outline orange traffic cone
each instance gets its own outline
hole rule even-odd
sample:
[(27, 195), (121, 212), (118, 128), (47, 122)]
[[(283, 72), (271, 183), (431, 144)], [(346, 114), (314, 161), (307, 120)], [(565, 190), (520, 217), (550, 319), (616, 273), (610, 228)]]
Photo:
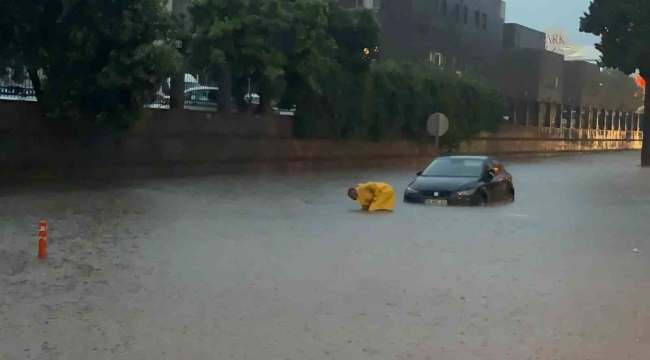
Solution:
[(45, 259), (47, 256), (47, 243), (45, 239), (46, 238), (40, 238), (38, 245), (38, 257), (41, 259)]
[(42, 220), (39, 224), (39, 234), (38, 253), (38, 257), (41, 259), (45, 259), (47, 255), (47, 222)]
[(39, 237), (47, 237), (47, 222), (45, 221), (40, 221), (39, 226)]

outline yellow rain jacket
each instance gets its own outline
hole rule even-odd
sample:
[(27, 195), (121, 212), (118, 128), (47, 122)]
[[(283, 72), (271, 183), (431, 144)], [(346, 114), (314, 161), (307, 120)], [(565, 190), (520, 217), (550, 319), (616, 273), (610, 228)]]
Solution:
[(387, 210), (393, 210), (394, 206), (394, 189), (388, 184), (376, 182), (368, 182), (370, 183), (360, 184), (356, 187), (358, 195), (357, 200), (365, 210), (366, 208), (370, 211)]

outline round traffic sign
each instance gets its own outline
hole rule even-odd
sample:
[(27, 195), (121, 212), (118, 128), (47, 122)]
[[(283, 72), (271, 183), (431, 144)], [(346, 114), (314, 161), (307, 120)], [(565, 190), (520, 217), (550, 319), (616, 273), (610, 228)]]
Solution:
[(437, 136), (442, 136), (448, 131), (449, 127), (449, 123), (448, 119), (444, 114), (440, 113), (435, 113), (428, 118), (427, 125), (427, 129), (430, 135)]

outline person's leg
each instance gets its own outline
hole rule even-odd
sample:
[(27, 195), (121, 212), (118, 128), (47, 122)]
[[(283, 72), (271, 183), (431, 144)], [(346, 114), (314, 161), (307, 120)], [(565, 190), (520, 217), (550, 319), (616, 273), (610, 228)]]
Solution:
[(394, 189), (387, 189), (387, 190), (378, 195), (374, 200), (369, 210), (371, 211), (386, 210), (393, 210), (395, 202), (394, 195)]
[(394, 190), (391, 188), (389, 192), (387, 192), (387, 196), (386, 205), (387, 210), (393, 210), (395, 206), (395, 197)]

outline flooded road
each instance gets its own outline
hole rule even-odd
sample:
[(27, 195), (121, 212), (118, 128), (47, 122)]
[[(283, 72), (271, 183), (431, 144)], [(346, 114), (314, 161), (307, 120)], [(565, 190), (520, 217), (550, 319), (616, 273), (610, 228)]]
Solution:
[[(445, 208), (402, 204), (400, 196), (417, 171), (384, 169), (287, 174), (273, 173), (175, 178), (127, 182), (104, 187), (65, 187), (3, 191), (0, 197), (0, 359), (316, 359), (422, 360), (429, 359), (650, 359), (650, 169), (640, 169), (637, 151), (552, 158), (525, 162), (505, 161), (508, 170), (513, 176), (518, 198), (514, 204), (484, 208)], [(394, 213), (364, 214), (346, 195), (346, 189), (366, 180), (388, 182), (397, 190), (398, 199)], [(44, 263), (36, 259), (38, 220), (49, 220), (49, 257)]]

